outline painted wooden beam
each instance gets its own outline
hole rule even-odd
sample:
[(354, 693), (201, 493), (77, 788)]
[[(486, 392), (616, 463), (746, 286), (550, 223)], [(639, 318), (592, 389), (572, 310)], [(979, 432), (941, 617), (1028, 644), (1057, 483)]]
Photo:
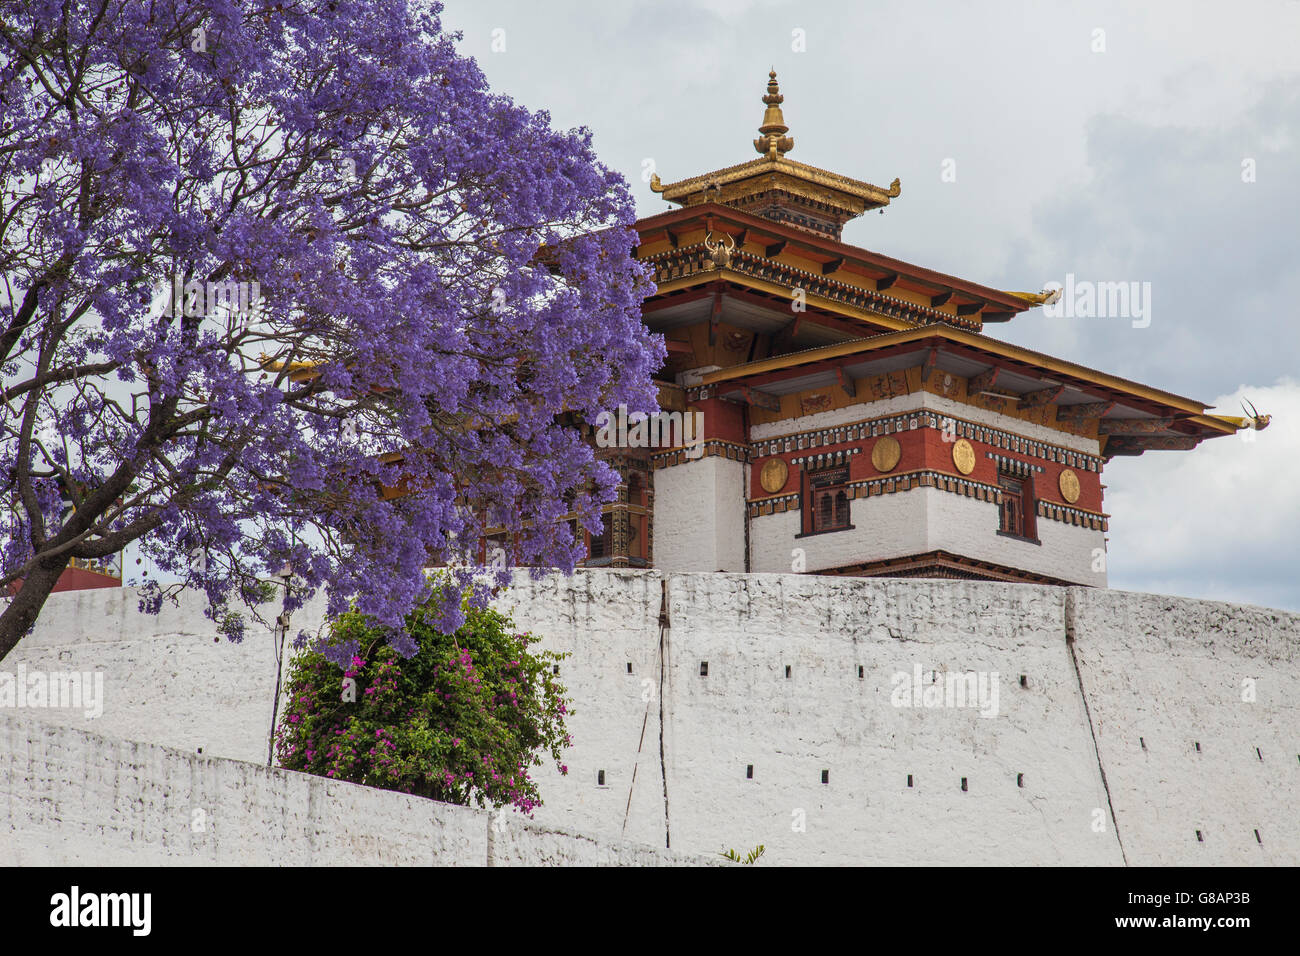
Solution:
[(981, 393), (990, 390), (994, 385), (1001, 370), (999, 366), (995, 366), (983, 372), (971, 377), (968, 381), (968, 393), (972, 395)]
[(1022, 410), (1041, 407), (1056, 401), (1065, 390), (1066, 386), (1062, 385), (1058, 385), (1023, 394), (1017, 404), (1017, 408)]
[(1099, 424), (1099, 434), (1108, 435), (1145, 435), (1163, 431), (1169, 427), (1176, 419), (1170, 417), (1164, 418), (1140, 419), (1102, 419)]
[(780, 397), (748, 386), (742, 386), (735, 387), (734, 391), (739, 392), (738, 396), (730, 394), (721, 396), (724, 400), (747, 404), (770, 411), (780, 411)]
[(1092, 418), (1099, 418), (1109, 412), (1114, 406), (1115, 402), (1096, 402), (1092, 403), (1084, 403), (1057, 407), (1056, 416), (1058, 422), (1066, 422), (1077, 423)]
[(929, 349), (922, 366), (921, 377), (921, 381), (922, 385), (927, 384), (932, 374), (937, 368), (939, 353), (939, 348), (935, 346)]

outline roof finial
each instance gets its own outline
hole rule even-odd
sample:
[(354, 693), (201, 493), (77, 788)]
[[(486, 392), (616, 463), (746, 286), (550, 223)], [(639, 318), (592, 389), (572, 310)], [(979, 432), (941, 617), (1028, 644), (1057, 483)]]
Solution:
[(762, 122), (758, 130), (762, 136), (754, 141), (754, 147), (758, 153), (772, 159), (776, 159), (793, 148), (793, 139), (785, 135), (789, 128), (785, 124), (780, 104), (785, 100), (779, 89), (774, 66), (770, 71), (766, 95), (761, 98), (766, 107)]

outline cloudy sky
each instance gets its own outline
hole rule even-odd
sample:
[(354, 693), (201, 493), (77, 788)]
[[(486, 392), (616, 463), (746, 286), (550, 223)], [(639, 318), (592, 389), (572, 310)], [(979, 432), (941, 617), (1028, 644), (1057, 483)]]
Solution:
[(1107, 471), (1111, 586), (1300, 609), (1300, 123), (1300, 1), (1256, 0), (1240, 4), (1178, 2), (795, 2), (732, 0), (658, 3), (448, 0), (443, 26), (463, 32), (462, 51), (477, 58), (493, 86), (532, 108), (549, 110), (556, 126), (589, 126), (605, 163), (624, 172), (645, 215), (667, 209), (641, 176), (651, 167), (667, 182), (751, 159), (768, 67), (777, 68), (795, 147), (792, 158), (881, 185), (901, 177), (903, 194), (881, 215), (867, 215), (845, 228), (847, 242), (999, 288), (1033, 291), (1067, 279), (1150, 283), (1150, 320), (1048, 317), (1037, 309), (991, 331), (1009, 340), (1215, 405), (1235, 415), (1244, 395), (1275, 419), (1262, 433), (1210, 441), (1193, 452), (1157, 452), (1113, 462)]

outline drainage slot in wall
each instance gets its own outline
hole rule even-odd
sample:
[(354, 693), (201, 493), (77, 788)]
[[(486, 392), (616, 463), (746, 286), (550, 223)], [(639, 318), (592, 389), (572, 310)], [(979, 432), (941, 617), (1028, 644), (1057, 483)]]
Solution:
[(1017, 786), (1023, 789), (1024, 785), (1024, 773), (1017, 773)]
[(1260, 748), (1256, 748), (1257, 757), (1262, 761), (1262, 754)]
[(791, 666), (786, 664), (785, 669), (785, 678), (791, 678)]
[[(858, 679), (864, 679), (864, 666), (859, 664), (858, 669)], [(1297, 756), (1300, 758), (1300, 755)]]
[(962, 792), (968, 792), (968, 782), (966, 776), (961, 779), (961, 788)]
[(1197, 830), (1195, 831), (1198, 842), (1204, 842), (1204, 838), (1201, 830)]
[(627, 662), (626, 669), (627, 674), (633, 674), (633, 666), (631, 662)]
[(700, 662), (700, 676), (708, 676), (708, 662)]
[(824, 784), (828, 784), (829, 780), (829, 770), (823, 770), (821, 776), (821, 782)]
[(1147, 749), (1144, 738), (1141, 737), (1139, 738), (1141, 749), (1145, 750)]
[(1019, 683), (1022, 688), (1027, 688), (1027, 675), (1023, 674), (1019, 676)]
[(1202, 751), (1201, 745), (1199, 741), (1195, 743), (1195, 749), (1197, 753), (1201, 753)]
[(909, 788), (913, 788), (913, 775), (908, 773), (907, 780), (907, 785)]
[(605, 770), (598, 770), (598, 786), (605, 786)]
[(754, 770), (753, 765), (747, 765), (746, 778), (748, 779), (752, 779)]
[(1262, 840), (1258, 829), (1254, 829), (1254, 834), (1258, 844), (1262, 844)]

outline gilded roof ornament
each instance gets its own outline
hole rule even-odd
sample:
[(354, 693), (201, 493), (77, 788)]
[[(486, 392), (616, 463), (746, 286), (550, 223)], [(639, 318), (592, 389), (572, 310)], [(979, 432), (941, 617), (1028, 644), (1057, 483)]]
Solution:
[(785, 123), (781, 107), (784, 97), (779, 91), (776, 72), (773, 68), (769, 73), (769, 80), (767, 86), (767, 94), (761, 98), (766, 107), (762, 122), (758, 130), (761, 136), (753, 142), (758, 153), (772, 159), (782, 156), (793, 148), (793, 139), (785, 135), (790, 129)]

